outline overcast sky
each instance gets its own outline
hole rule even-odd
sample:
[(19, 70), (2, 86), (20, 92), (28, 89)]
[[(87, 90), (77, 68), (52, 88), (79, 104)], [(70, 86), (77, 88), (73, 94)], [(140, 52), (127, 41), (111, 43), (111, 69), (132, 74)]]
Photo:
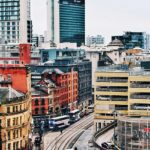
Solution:
[[(112, 34), (113, 35), (123, 34), (123, 31), (145, 31), (149, 33), (150, 33), (150, 0), (85, 0), (86, 2), (86, 35), (95, 35), (99, 34), (103, 35), (106, 39), (106, 41), (110, 41), (109, 40)], [(33, 25), (33, 33), (37, 33), (41, 34), (45, 31), (47, 26), (46, 19), (46, 1), (48, 0), (31, 0), (31, 4)]]

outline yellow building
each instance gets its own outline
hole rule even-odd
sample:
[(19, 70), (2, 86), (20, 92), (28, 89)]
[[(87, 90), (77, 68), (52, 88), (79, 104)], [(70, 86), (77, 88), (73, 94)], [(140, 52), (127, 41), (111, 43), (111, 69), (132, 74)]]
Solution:
[(31, 98), (29, 94), (24, 94), (15, 90), (10, 87), (0, 87), (0, 98), (1, 96), (0, 103), (1, 101), (0, 110), (1, 114), (0, 115), (0, 120), (1, 134), (2, 146), (1, 144), (2, 150), (17, 150), (22, 148), (24, 149), (27, 147), (28, 143), (28, 137), (30, 132), (31, 112)]
[(145, 116), (150, 115), (147, 110), (150, 110), (150, 72), (146, 72), (140, 68), (135, 68), (130, 70), (126, 65), (114, 65), (116, 66), (111, 66), (102, 68), (98, 68), (98, 69), (95, 74), (95, 87), (94, 94), (95, 104), (94, 123), (95, 131), (99, 130), (101, 128), (114, 120), (118, 115), (121, 116)]

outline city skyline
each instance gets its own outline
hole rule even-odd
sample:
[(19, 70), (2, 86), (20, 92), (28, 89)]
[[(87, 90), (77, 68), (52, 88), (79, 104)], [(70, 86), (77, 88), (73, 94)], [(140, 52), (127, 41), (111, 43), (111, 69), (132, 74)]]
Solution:
[[(148, 17), (150, 14), (150, 12), (148, 11), (150, 3), (149, 0), (144, 0), (144, 4), (142, 0), (132, 0), (132, 2), (129, 0), (124, 1), (116, 0), (95, 0), (94, 4), (92, 0), (86, 0), (86, 36), (89, 35), (95, 35), (99, 34), (103, 35), (106, 39), (107, 44), (110, 40), (111, 35), (119, 35), (123, 34), (124, 31), (140, 31), (149, 33), (150, 29)], [(32, 11), (33, 29), (33, 33), (43, 34), (47, 27), (47, 24), (46, 19), (47, 19), (46, 12), (47, 14), (46, 6), (46, 2), (47, 0), (35, 0), (31, 0)]]

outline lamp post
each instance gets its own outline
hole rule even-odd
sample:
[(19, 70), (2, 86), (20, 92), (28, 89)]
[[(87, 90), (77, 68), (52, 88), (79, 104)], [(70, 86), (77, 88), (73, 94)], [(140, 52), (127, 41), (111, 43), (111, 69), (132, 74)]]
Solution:
[[(114, 138), (113, 136), (114, 144), (114, 150), (115, 150), (115, 140), (116, 134), (115, 125), (114, 128)], [(114, 119), (114, 123), (116, 120), (117, 111), (115, 110), (113, 111)]]

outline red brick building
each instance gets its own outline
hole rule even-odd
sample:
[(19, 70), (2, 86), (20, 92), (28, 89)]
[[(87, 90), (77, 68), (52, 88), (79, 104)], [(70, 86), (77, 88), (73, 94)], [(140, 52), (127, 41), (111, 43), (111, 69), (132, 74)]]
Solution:
[(39, 86), (37, 89), (36, 85), (34, 85), (32, 93), (32, 114), (35, 115), (48, 115), (46, 114), (53, 115), (55, 114), (58, 115), (67, 113), (68, 110), (69, 112), (68, 108), (73, 109), (77, 108), (76, 107), (76, 103), (78, 98), (78, 76), (77, 72), (73, 71), (68, 73), (65, 73), (58, 69), (55, 69), (51, 70), (45, 70), (38, 84)]
[(60, 111), (65, 113), (67, 110), (69, 106), (70, 109), (74, 109), (76, 108), (76, 104), (78, 97), (78, 73), (74, 71), (66, 73), (65, 73), (58, 69), (54, 69), (53, 71), (46, 72), (42, 75), (46, 78), (52, 80), (52, 82), (54, 82), (56, 86), (54, 90), (53, 101), (53, 108), (55, 112), (56, 112)]

